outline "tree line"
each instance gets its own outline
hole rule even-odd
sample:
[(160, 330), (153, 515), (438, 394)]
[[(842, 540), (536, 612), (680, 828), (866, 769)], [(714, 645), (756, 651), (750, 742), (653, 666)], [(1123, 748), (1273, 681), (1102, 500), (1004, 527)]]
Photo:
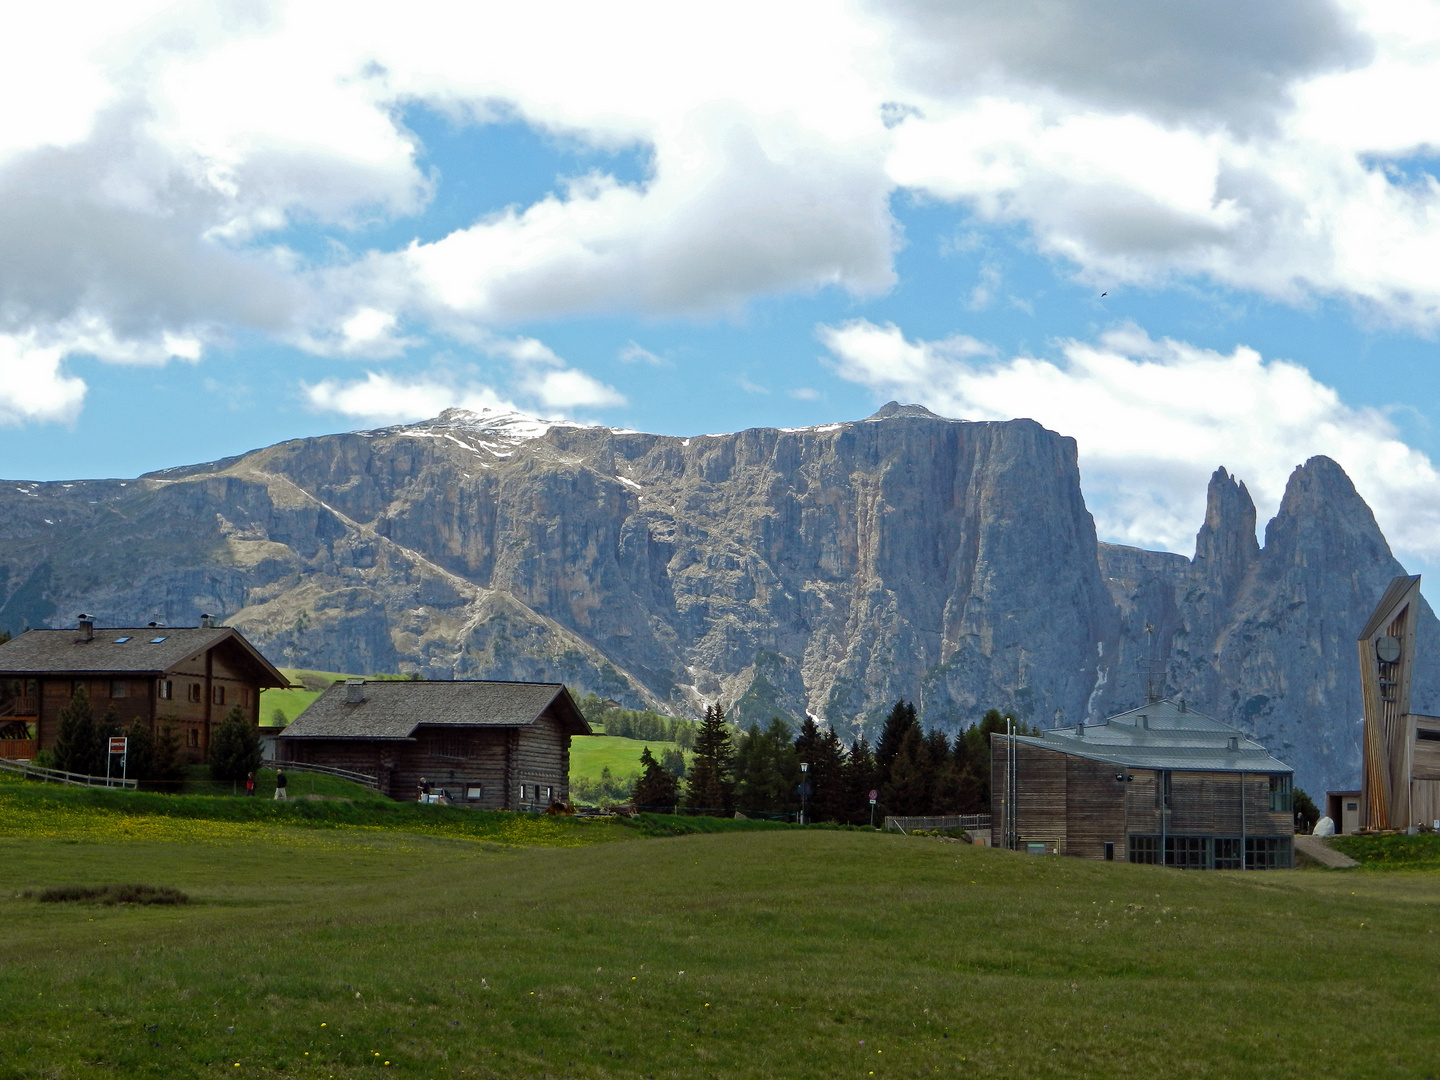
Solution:
[(693, 749), (699, 725), (693, 721), (665, 716), (649, 710), (632, 710), (617, 706), (592, 692), (584, 696), (578, 703), (581, 712), (589, 722), (602, 726), (606, 735), (658, 742), (674, 742), (683, 750)]
[[(127, 777), (158, 788), (174, 790), (184, 782), (185, 770), (177, 728), (178, 718), (161, 718), (153, 725), (137, 717), (127, 726), (121, 723), (113, 702), (98, 721), (94, 717), (88, 693), (82, 683), (59, 713), (56, 743), (36, 756), (36, 765), (91, 776), (105, 776), (108, 770), (119, 779), (120, 762), (110, 760), (109, 738), (122, 736), (128, 739), (124, 772)], [(259, 739), (238, 704), (230, 710), (213, 732), (208, 753), (212, 779), (228, 782), (242, 782), (248, 774), (261, 768), (262, 756)]]
[(869, 791), (878, 792), (876, 814), (912, 815), (989, 813), (990, 802), (990, 735), (1013, 721), (1019, 734), (1032, 733), (1030, 728), (993, 708), (977, 723), (957, 733), (953, 741), (940, 729), (923, 730), (913, 703), (900, 701), (890, 710), (875, 748), (861, 735), (847, 748), (832, 729), (822, 729), (807, 715), (796, 736), (780, 717), (763, 728), (754, 723), (742, 734), (726, 721), (722, 706), (709, 706), (695, 738), (694, 752), (684, 784), (667, 772), (647, 747), (641, 757), (642, 770), (631, 793), (634, 804), (645, 809), (684, 807), (696, 812), (790, 815), (800, 810), (802, 781), (808, 787), (806, 806), (809, 820), (859, 824), (870, 821)]

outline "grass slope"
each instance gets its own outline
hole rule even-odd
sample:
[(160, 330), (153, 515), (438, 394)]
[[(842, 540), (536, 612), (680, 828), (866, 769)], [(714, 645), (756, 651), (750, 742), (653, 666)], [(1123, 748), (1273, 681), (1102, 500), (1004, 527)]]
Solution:
[[(89, 844), (33, 833), (0, 838), (0, 918), (6, 928), (6, 963), (0, 971), (0, 1073), (6, 1076), (463, 1077), (1104, 1076), (1429, 1076), (1440, 1037), (1440, 985), (1426, 976), (1440, 959), (1435, 923), (1440, 874), (1198, 873), (1030, 856), (894, 835), (779, 827), (745, 833), (715, 820), (716, 833), (593, 847), (508, 849), (400, 832), (272, 827), (200, 843), (179, 835), (187, 823), (175, 819), (176, 837), (161, 831)], [(140, 881), (182, 889), (193, 903), (170, 908), (44, 904), (16, 895), (21, 889)]]
[(272, 726), (274, 709), (279, 708), (285, 713), (287, 721), (293, 721), (327, 688), (336, 680), (363, 677), (373, 680), (406, 678), (399, 675), (374, 674), (363, 676), (352, 673), (328, 672), (308, 669), (278, 668), (297, 689), (265, 689), (260, 692), (260, 722), (262, 726)]
[(665, 750), (676, 748), (676, 743), (638, 740), (613, 736), (576, 736), (571, 743), (570, 777), (598, 778), (607, 766), (615, 777), (622, 777), (639, 772), (641, 754), (647, 745), (658, 761)]

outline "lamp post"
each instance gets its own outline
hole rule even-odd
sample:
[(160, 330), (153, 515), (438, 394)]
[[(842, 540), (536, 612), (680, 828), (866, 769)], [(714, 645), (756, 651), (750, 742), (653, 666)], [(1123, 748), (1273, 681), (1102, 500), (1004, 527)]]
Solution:
[(802, 805), (800, 819), (801, 824), (807, 823), (807, 803), (809, 791), (808, 778), (809, 762), (800, 762), (800, 768), (802, 775), (800, 790), (801, 801)]

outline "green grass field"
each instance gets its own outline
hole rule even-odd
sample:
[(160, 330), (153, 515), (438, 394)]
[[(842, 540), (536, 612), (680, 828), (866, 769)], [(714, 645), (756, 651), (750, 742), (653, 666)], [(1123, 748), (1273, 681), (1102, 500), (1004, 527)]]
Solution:
[(658, 761), (664, 751), (676, 747), (676, 743), (639, 740), (610, 736), (577, 736), (571, 741), (570, 776), (594, 778), (600, 776), (602, 769), (608, 767), (614, 776), (623, 777), (639, 771), (641, 754), (647, 745)]
[[(168, 798), (85, 792), (37, 797), (32, 785), (0, 785), (0, 916), (6, 938), (0, 974), (0, 1076), (503, 1077), (1336, 1076), (1433, 1076), (1440, 1051), (1437, 919), (1440, 875), (1422, 871), (1196, 873), (1020, 855), (931, 839), (781, 826), (736, 832), (745, 823), (705, 819), (715, 834), (642, 839), (670, 824), (654, 818), (644, 827), (404, 806), (385, 828), (364, 805), (173, 798), (210, 809), (209, 820), (149, 813), (145, 801)], [(38, 903), (24, 889), (133, 883), (181, 888), (194, 902), (181, 908)], [(301, 810), (368, 815), (369, 824), (247, 815)], [(420, 828), (469, 817), (477, 822), (469, 836)]]

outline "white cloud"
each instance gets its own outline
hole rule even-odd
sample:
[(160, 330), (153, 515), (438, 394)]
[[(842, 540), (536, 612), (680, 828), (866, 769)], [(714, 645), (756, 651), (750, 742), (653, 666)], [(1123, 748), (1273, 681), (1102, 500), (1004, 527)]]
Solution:
[(32, 338), (0, 334), (0, 426), (43, 421), (72, 422), (78, 414), (86, 393), (86, 385), (81, 379), (65, 375), (62, 370), (64, 350), (57, 346), (37, 346)]
[[(1299, 303), (1316, 294), (1341, 297), (1380, 317), (1429, 331), (1440, 327), (1440, 182), (1392, 168), (1440, 147), (1440, 112), (1424, 106), (1440, 87), (1440, 5), (1220, 0), (1199, 6), (1108, 0), (1073, 7), (1044, 1), (733, 2), (717, 8), (659, 2), (476, 4), (413, 0), (400, 20), (387, 7), (295, 2), (220, 6), (189, 1), (39, 8), (12, 5), (0, 19), (0, 94), (13, 106), (0, 128), (0, 332), (58, 340), (58, 326), (87, 324), (116, 344), (101, 357), (153, 356), (164, 339), (204, 344), (248, 330), (325, 354), (381, 358), (411, 347), (398, 328), (466, 340), (518, 321), (611, 310), (662, 316), (735, 312), (753, 297), (835, 286), (863, 296), (890, 288), (897, 239), (888, 201), (898, 188), (971, 206), (982, 219), (1024, 223), (1042, 246), (1105, 284), (1195, 275)], [(387, 222), (423, 211), (434, 190), (402, 111), (417, 102), (477, 125), (504, 115), (561, 138), (644, 154), (649, 168), (638, 183), (602, 174), (571, 178), (552, 195), (400, 248), (295, 252), (276, 244), (289, 225)], [(535, 375), (535, 394), (600, 401), (604, 394), (579, 377)], [(997, 283), (982, 279), (970, 302), (995, 303)]]
[(1203, 515), (1206, 484), (1215, 467), (1223, 465), (1248, 485), (1263, 521), (1276, 511), (1293, 467), (1320, 453), (1333, 458), (1349, 473), (1395, 550), (1429, 560), (1440, 558), (1440, 474), (1427, 456), (1403, 443), (1388, 418), (1374, 409), (1346, 406), (1337, 393), (1294, 363), (1265, 359), (1244, 346), (1227, 355), (1170, 340), (1154, 341), (1134, 326), (1104, 335), (1097, 343), (1065, 342), (1060, 362), (1028, 358), (976, 360), (977, 347), (968, 339), (933, 342), (907, 340), (898, 327), (858, 320), (819, 330), (839, 376), (887, 395), (919, 402), (942, 414), (975, 421), (1028, 417), (1077, 441), (1085, 493), (1103, 539), (1190, 553)]
[(362, 380), (347, 381), (331, 379), (303, 387), (307, 401), (313, 409), (380, 424), (412, 422), (436, 417), (446, 408), (457, 407), (479, 412), (486, 408), (501, 411), (520, 411), (487, 386), (454, 386), (438, 380), (426, 378), (407, 380), (372, 371)]
[(631, 340), (618, 354), (618, 359), (625, 363), (634, 363), (641, 362), (656, 366), (669, 366), (668, 361)]

